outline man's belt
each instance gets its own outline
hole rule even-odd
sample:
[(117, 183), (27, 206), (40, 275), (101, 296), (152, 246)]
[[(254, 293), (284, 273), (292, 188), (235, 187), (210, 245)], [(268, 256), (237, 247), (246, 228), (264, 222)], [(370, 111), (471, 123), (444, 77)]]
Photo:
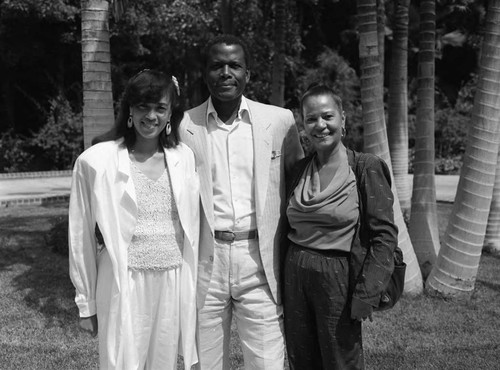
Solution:
[(227, 241), (231, 242), (235, 241), (244, 240), (256, 239), (258, 236), (257, 230), (243, 231), (240, 232), (224, 231), (215, 230), (214, 235), (215, 238), (222, 241)]

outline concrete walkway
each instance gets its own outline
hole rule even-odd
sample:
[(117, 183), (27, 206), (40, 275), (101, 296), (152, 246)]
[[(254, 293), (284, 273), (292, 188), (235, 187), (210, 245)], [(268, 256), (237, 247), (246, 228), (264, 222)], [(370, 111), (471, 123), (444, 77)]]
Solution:
[[(459, 178), (459, 175), (435, 175), (436, 179), (436, 197), (437, 201), (453, 203), (455, 199)], [(412, 181), (412, 175), (409, 181)]]
[[(71, 184), (71, 171), (52, 171), (48, 172), (35, 172), (11, 174), (0, 174), (0, 208), (12, 206), (33, 205), (40, 205), (69, 199), (69, 195)], [(445, 202), (454, 202), (456, 191), (459, 177), (452, 175), (436, 175), (436, 196), (438, 201)], [(410, 183), (413, 177), (410, 174)]]
[(68, 200), (71, 186), (71, 171), (52, 171), (48, 172), (32, 172), (12, 174), (0, 174), (0, 207), (18, 206), (27, 205), (41, 205), (53, 202)]

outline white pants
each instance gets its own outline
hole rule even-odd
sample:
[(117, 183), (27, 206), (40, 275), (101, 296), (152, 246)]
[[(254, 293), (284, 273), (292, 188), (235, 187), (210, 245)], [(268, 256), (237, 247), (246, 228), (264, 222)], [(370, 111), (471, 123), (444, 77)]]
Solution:
[(229, 344), (230, 340), (232, 315), (234, 314), (242, 347), (245, 369), (284, 369), (284, 344), (283, 311), (282, 306), (277, 306), (274, 302), (263, 269), (257, 240), (245, 240), (232, 242), (226, 242), (215, 240), (212, 277), (204, 305), (199, 312), (200, 356), (200, 366), (202, 370), (209, 370), (230, 369), (229, 356)]
[[(128, 271), (130, 299), (130, 309), (132, 320), (135, 348), (127, 348), (126, 351), (137, 351), (138, 365), (137, 370), (145, 370), (160, 369), (173, 370), (177, 369), (177, 359), (180, 328), (180, 268), (158, 272)], [(100, 258), (97, 288), (99, 349), (100, 369), (112, 369), (111, 364), (116, 363), (116, 359), (108, 358), (114, 355), (109, 352), (108, 333), (108, 323), (110, 286), (113, 279), (112, 268), (108, 253), (104, 252)]]
[(129, 271), (129, 285), (131, 301), (131, 313), (135, 342), (139, 357), (139, 369), (176, 369), (180, 326), (179, 308), (180, 286), (180, 269), (175, 269), (159, 272)]

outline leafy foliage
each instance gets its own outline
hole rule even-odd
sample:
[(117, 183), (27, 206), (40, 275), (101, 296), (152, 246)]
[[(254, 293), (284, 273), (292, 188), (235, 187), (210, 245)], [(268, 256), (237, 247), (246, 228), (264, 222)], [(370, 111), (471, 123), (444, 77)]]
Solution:
[[(67, 113), (69, 121), (76, 122), (82, 109), (80, 23), (80, 0), (5, 0), (0, 3), (0, 90), (0, 138), (5, 145), (0, 150), (0, 171), (16, 171), (30, 167), (26, 163), (34, 158), (34, 164), (41, 165), (41, 155), (52, 155), (55, 148), (38, 136), (51, 114), (52, 104), (62, 99), (68, 102), (75, 116)], [(222, 32), (222, 16), (221, 1), (195, 0), (144, 0), (126, 2), (120, 17), (110, 16), (113, 93), (118, 102), (127, 79), (143, 68), (157, 68), (175, 74), (180, 81), (186, 108), (199, 104), (209, 95), (203, 81), (200, 51), (210, 38)], [(362, 130), (358, 91), (358, 43), (355, 2), (347, 0), (288, 1), (285, 38), (285, 106), (296, 111), (301, 94), (312, 79), (325, 79), (337, 89), (344, 102), (348, 120), (348, 134), (345, 144), (357, 149), (362, 148)], [(438, 1), (439, 54), (436, 63), (437, 87), (444, 97), (436, 106), (437, 144), (437, 151), (445, 158), (460, 158), (469, 107), (460, 107), (459, 89), (471, 80), (481, 39), (484, 2), (462, 1)], [(274, 2), (261, 0), (232, 0), (232, 32), (244, 38), (249, 45), (253, 60), (251, 77), (246, 96), (267, 103), (271, 95), (274, 18)], [(418, 19), (417, 4), (413, 4), (410, 11), (409, 82), (416, 74)], [(386, 46), (388, 52), (391, 46), (391, 2), (387, 2), (388, 16)], [(72, 154), (65, 160), (66, 155), (58, 154), (49, 167), (66, 166), (72, 159)]]
[(31, 131), (38, 131), (43, 124), (47, 112), (42, 108), (47, 106), (47, 102), (62, 90), (75, 109), (81, 106), (81, 48), (78, 42), (79, 34), (79, 1), (75, 0), (19, 0), (13, 1), (9, 0), (0, 2), (0, 71), (0, 112), (3, 118), (0, 122), (0, 131), (5, 132), (12, 129), (13, 134), (19, 134), (29, 137)]
[(30, 170), (26, 166), (26, 164), (31, 162), (34, 156), (29, 150), (30, 144), (24, 136), (15, 134), (12, 129), (11, 129), (1, 134), (0, 139), (0, 170), (3, 172), (21, 172)]
[[(112, 36), (111, 43), (114, 68), (115, 96), (119, 96), (127, 78), (143, 68), (157, 68), (169, 71), (179, 77), (182, 89), (187, 97), (186, 106), (196, 106), (209, 96), (202, 78), (203, 66), (200, 65), (200, 53), (204, 46), (212, 37), (221, 33), (221, 10), (219, 1), (194, 0), (189, 2), (176, 0), (159, 3), (155, 0), (146, 0), (141, 2), (130, 3), (123, 17), (111, 26)], [(266, 102), (270, 98), (271, 64), (273, 52), (272, 32), (273, 28), (272, 3), (253, 0), (233, 0), (232, 4), (234, 23), (233, 33), (245, 39), (249, 46), (253, 62), (251, 66), (251, 78), (246, 91), (247, 96)], [(302, 47), (293, 11), (288, 14), (289, 18), (287, 33), (287, 65), (290, 70), (297, 64), (298, 52)]]
[(3, 172), (16, 172), (71, 169), (74, 162), (83, 149), (82, 122), (81, 113), (74, 113), (66, 99), (62, 96), (58, 96), (50, 101), (49, 115), (44, 126), (30, 138), (17, 134), (10, 130), (3, 134), (0, 138), (0, 165)]
[(0, 5), (0, 9), (4, 16), (27, 15), (35, 16), (44, 19), (56, 21), (64, 21), (70, 19), (75, 19), (75, 17), (79, 12), (79, 1), (55, 0), (3, 0)]
[(36, 147), (41, 154), (42, 161), (47, 164), (48, 169), (52, 170), (57, 169), (71, 169), (74, 162), (83, 149), (82, 117), (80, 113), (74, 113), (71, 108), (68, 101), (63, 96), (58, 96), (50, 101), (50, 109), (48, 118), (46, 123), (34, 137), (31, 144)]
[[(435, 170), (436, 174), (455, 174), (459, 173), (462, 163), (462, 157), (465, 151), (466, 140), (471, 118), (477, 75), (474, 74), (469, 81), (462, 86), (457, 95), (456, 103), (453, 106), (442, 91), (438, 90), (436, 92), (437, 102), (435, 110), (435, 150), (436, 154), (435, 165)], [(415, 127), (415, 118), (414, 114), (409, 114), (409, 132), (410, 142), (413, 142)], [(416, 108), (416, 100), (415, 98), (410, 101), (410, 112), (414, 112)], [(413, 156), (413, 147), (410, 151), (410, 166), (409, 171), (413, 172), (412, 166)], [(412, 88), (416, 87), (413, 83)], [(409, 94), (414, 97), (415, 95)]]

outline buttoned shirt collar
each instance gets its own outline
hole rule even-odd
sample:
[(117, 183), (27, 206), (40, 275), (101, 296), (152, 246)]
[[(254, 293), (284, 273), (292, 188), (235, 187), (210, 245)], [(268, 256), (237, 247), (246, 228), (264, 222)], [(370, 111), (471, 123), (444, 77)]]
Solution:
[[(209, 97), (207, 110), (206, 121), (210, 124), (215, 124), (219, 126), (224, 124), (219, 118), (216, 110), (213, 105), (212, 99), (213, 98)], [(248, 105), (246, 98), (242, 96), (238, 112), (235, 121), (241, 121), (251, 123)]]

